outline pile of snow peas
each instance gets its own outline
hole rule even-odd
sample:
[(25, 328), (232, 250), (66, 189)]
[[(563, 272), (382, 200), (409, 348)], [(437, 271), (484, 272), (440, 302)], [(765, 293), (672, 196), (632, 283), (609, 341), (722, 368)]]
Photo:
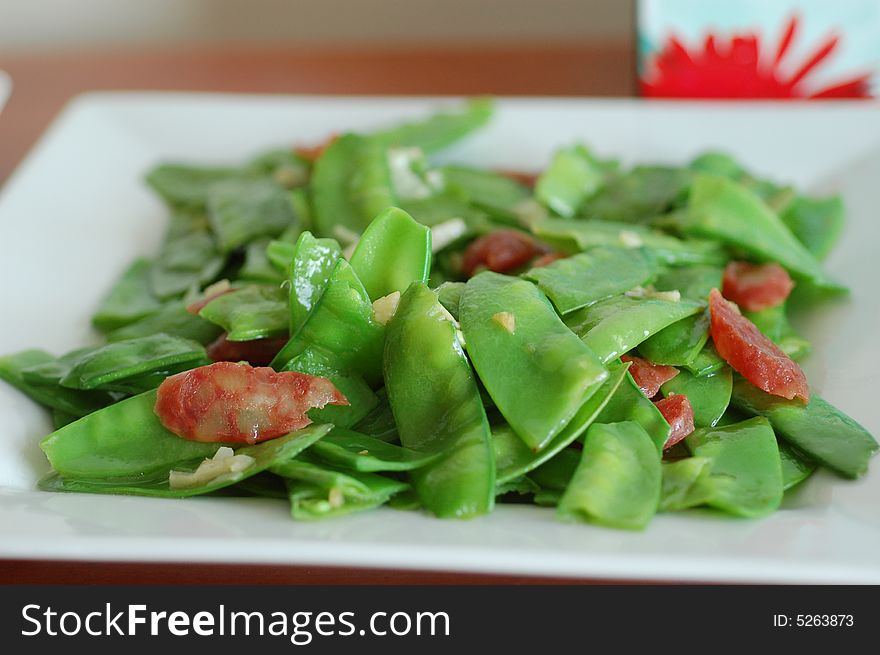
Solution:
[(683, 166), (641, 165), (627, 169), (579, 144), (559, 148), (542, 172), (505, 171), (437, 163), (433, 155), (488, 123), (495, 109), (490, 99), (475, 99), (454, 110), (369, 133), (348, 133), (263, 154), (239, 166), (158, 165), (145, 179), (170, 209), (165, 239), (154, 257), (135, 260), (108, 292), (92, 318), (100, 341), (59, 356), (33, 349), (0, 358), (0, 377), (52, 412), (56, 429), (40, 443), (53, 469), (38, 485), (48, 491), (179, 497), (209, 494), (285, 498), (295, 520), (323, 519), (385, 506), (462, 519), (490, 513), (497, 502), (552, 506), (561, 519), (629, 529), (643, 529), (656, 513), (703, 507), (742, 517), (767, 516), (819, 466), (848, 479), (863, 475), (879, 445), (865, 429), (811, 391), (797, 361), (809, 355), (810, 345), (791, 326), (787, 312), (794, 301), (820, 311), (823, 297), (847, 292), (820, 265), (843, 229), (844, 211), (839, 197), (816, 198), (754, 175), (725, 153), (709, 152)]

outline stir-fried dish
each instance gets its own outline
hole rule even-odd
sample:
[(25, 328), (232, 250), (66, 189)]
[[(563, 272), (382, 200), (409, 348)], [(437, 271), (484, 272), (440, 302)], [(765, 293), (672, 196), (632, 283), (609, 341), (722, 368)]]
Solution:
[(493, 103), (476, 99), (460, 109), (370, 133), (316, 135), (317, 142), (264, 154), (237, 167), (160, 164), (146, 178), (171, 212), (164, 241), (154, 257), (131, 262), (92, 317), (102, 341), (58, 356), (34, 349), (0, 358), (0, 376), (52, 412), (56, 429), (40, 443), (54, 470), (38, 484), (49, 491), (184, 497), (206, 494), (265, 496), (286, 499), (296, 520), (327, 518), (386, 505), (459, 519), (486, 514), (498, 503), (531, 503), (555, 508), (560, 518), (632, 529), (644, 528), (656, 513), (704, 507), (747, 518), (768, 515), (819, 466), (848, 479), (862, 476), (879, 445), (865, 429), (815, 394), (799, 364), (812, 347), (788, 322), (792, 304), (822, 312), (822, 298), (847, 291), (821, 267), (842, 229), (845, 211), (838, 197), (817, 198), (755, 176), (728, 155), (711, 151), (683, 166), (641, 165), (627, 169), (579, 144), (559, 148), (544, 170), (535, 173), (439, 163), (433, 155), (489, 122)]

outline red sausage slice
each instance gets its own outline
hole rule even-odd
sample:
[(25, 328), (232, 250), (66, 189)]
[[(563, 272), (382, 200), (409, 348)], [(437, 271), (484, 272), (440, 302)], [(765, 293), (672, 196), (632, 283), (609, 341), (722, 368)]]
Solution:
[(620, 359), (625, 362), (632, 362), (629, 372), (644, 395), (651, 398), (659, 392), (661, 385), (675, 377), (680, 372), (676, 368), (671, 366), (654, 364), (649, 361), (642, 358), (624, 355)]
[(806, 403), (809, 399), (809, 390), (806, 377), (799, 365), (785, 354), (750, 321), (740, 314), (736, 306), (723, 298), (716, 288), (710, 292), (711, 334), (716, 349), (721, 357), (733, 368), (756, 386), (768, 393), (790, 399), (798, 398)]
[(464, 254), (463, 270), (466, 275), (471, 276), (482, 266), (492, 271), (502, 273), (521, 267), (537, 256), (545, 253), (546, 249), (525, 233), (514, 230), (498, 230), (483, 236), (473, 241), (467, 248)]
[(757, 311), (779, 305), (786, 300), (794, 286), (794, 282), (784, 268), (775, 263), (763, 264), (758, 265), (740, 261), (732, 261), (725, 267), (722, 291), (724, 297), (734, 302), (740, 307), (748, 311)]
[(692, 407), (686, 395), (676, 394), (655, 402), (656, 406), (669, 424), (671, 428), (670, 436), (664, 445), (664, 450), (678, 443), (694, 431), (694, 415)]
[(328, 404), (345, 405), (350, 404), (329, 380), (296, 372), (278, 372), (266, 367), (253, 367), (242, 363), (220, 362), (170, 376), (158, 388), (155, 411), (164, 426), (185, 439), (207, 442), (254, 443), (279, 437), (308, 425), (311, 421), (305, 413), (311, 408), (321, 408)]

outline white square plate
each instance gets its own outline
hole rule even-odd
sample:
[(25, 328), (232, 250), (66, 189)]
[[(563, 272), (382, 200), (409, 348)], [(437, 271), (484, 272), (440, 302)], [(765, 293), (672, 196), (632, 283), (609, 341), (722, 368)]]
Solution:
[[(854, 483), (818, 473), (786, 501), (784, 509), (763, 520), (738, 520), (698, 511), (658, 516), (644, 533), (558, 523), (550, 509), (501, 505), (491, 516), (467, 522), (442, 521), (417, 513), (382, 510), (321, 523), (293, 523), (284, 502), (261, 499), (207, 498), (180, 500), (46, 493), (33, 488), (48, 466), (36, 444), (51, 429), (45, 413), (8, 386), (0, 384), (0, 558), (309, 564), (638, 579), (679, 580), (880, 583), (880, 461), (866, 478)], [(237, 162), (262, 149), (289, 143), (313, 143), (333, 132), (374, 127), (421, 114), (449, 100), (144, 94), (100, 94), (81, 97), (71, 104), (8, 183), (0, 198), (0, 349), (5, 353), (36, 346), (59, 353), (95, 339), (88, 320), (102, 295), (134, 256), (155, 253), (164, 227), (165, 210), (142, 183), (144, 172), (159, 161)], [(635, 161), (683, 162), (706, 147), (728, 150), (757, 172), (813, 190), (843, 192), (849, 212), (845, 236), (826, 266), (853, 289), (850, 298), (833, 304), (801, 329), (816, 347), (806, 369), (814, 388), (877, 435), (880, 429), (876, 398), (880, 321), (876, 268), (880, 238), (880, 111), (876, 104), (714, 104), (542, 99), (502, 100), (492, 125), (444, 154), (447, 159), (506, 168), (537, 169), (546, 163), (554, 147), (582, 139), (601, 153)]]

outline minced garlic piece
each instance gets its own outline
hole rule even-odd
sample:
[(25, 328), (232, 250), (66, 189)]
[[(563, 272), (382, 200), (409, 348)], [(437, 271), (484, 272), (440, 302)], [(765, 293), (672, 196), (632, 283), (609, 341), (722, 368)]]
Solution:
[(680, 302), (681, 298), (680, 290), (658, 291), (652, 286), (644, 287), (638, 286), (625, 292), (625, 296), (636, 298), (664, 300), (671, 302)]
[(387, 295), (376, 299), (372, 304), (373, 317), (376, 322), (384, 326), (392, 319), (396, 312), (400, 301), (401, 295), (400, 291), (395, 291)]
[(431, 227), (432, 243), (432, 252), (436, 253), (443, 249), (463, 236), (467, 233), (468, 229), (467, 225), (463, 219), (456, 217), (437, 224)]
[(643, 244), (642, 240), (639, 234), (633, 231), (628, 230), (624, 230), (619, 233), (620, 242), (625, 246), (629, 248), (637, 248), (642, 246)]
[(207, 485), (211, 483), (222, 482), (231, 479), (237, 474), (242, 472), (251, 467), (256, 461), (253, 457), (246, 455), (236, 455), (231, 447), (219, 447), (213, 458), (204, 460), (194, 472), (188, 472), (172, 470), (169, 475), (169, 488), (174, 489), (184, 489)]
[(328, 497), (328, 502), (331, 508), (338, 508), (343, 506), (345, 500), (344, 495), (341, 489), (337, 487), (332, 487), (329, 492)]
[(512, 313), (504, 311), (506, 312), (499, 312), (493, 315), (492, 319), (511, 334), (515, 334), (515, 317)]
[(231, 284), (229, 280), (224, 278), (210, 285), (203, 290), (203, 294), (204, 298), (207, 298), (225, 293), (231, 290)]

